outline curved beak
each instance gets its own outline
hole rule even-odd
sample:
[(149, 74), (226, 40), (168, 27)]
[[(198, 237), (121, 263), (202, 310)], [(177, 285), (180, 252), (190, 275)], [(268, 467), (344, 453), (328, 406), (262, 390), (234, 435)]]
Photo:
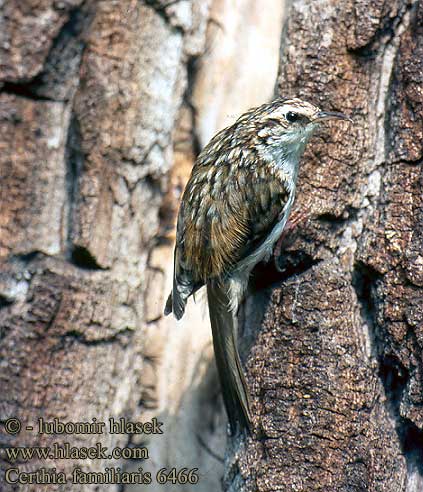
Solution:
[(317, 113), (317, 115), (313, 118), (312, 122), (318, 122), (333, 119), (339, 119), (348, 121), (353, 123), (353, 119), (339, 112), (331, 112), (321, 111)]

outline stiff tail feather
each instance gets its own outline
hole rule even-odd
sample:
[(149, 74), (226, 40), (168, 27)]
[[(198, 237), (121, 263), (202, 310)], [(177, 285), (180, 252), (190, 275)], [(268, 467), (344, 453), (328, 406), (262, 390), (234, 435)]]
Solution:
[(239, 355), (237, 344), (238, 319), (236, 314), (230, 311), (228, 294), (224, 286), (217, 282), (208, 282), (207, 287), (207, 292), (210, 318), (213, 338), (215, 357), (225, 405), (232, 433), (236, 433), (238, 427), (251, 429), (251, 419), (249, 395)]

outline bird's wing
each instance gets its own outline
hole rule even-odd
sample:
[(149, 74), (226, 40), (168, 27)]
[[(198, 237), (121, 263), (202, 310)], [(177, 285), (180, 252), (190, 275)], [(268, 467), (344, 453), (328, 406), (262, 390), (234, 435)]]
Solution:
[(166, 304), (165, 315), (173, 311), (178, 320), (182, 317), (188, 297), (209, 280), (222, 277), (233, 269), (237, 263), (255, 251), (266, 239), (273, 228), (283, 218), (290, 195), (290, 191), (282, 174), (274, 166), (259, 165), (249, 168), (245, 167), (234, 172), (234, 167), (224, 163), (218, 166), (211, 164), (195, 166), (185, 189), (179, 212), (174, 257), (174, 272), (173, 291)]
[(289, 200), (290, 192), (286, 183), (277, 169), (269, 166), (256, 166), (252, 169), (240, 169), (235, 175), (230, 165), (217, 167), (205, 166), (198, 172), (194, 173), (186, 188), (178, 222), (178, 256), (185, 271), (190, 270), (192, 281), (204, 283), (210, 279), (220, 277), (231, 271), (237, 263), (253, 252), (267, 237), (275, 225), (283, 216), (285, 207)]

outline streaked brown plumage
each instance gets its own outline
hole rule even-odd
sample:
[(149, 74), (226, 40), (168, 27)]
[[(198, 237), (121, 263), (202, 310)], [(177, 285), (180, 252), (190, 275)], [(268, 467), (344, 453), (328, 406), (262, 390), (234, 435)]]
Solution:
[(299, 160), (309, 138), (319, 122), (327, 118), (347, 118), (339, 113), (325, 113), (312, 104), (296, 99), (277, 99), (271, 103), (249, 110), (232, 125), (218, 133), (201, 152), (195, 164), (183, 195), (178, 217), (174, 264), (174, 278), (173, 289), (165, 307), (165, 315), (173, 311), (177, 319), (182, 318), (188, 297), (202, 286), (207, 285), (210, 315), (217, 364), (227, 411), (232, 430), (236, 429), (238, 423), (249, 428), (251, 421), (248, 393), (237, 349), (237, 312), (247, 286), (250, 272), (258, 262), (268, 258), (286, 223), (294, 199)]

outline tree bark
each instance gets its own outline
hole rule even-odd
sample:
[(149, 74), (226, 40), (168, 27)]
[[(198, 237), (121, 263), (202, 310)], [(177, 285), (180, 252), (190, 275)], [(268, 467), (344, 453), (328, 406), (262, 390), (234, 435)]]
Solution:
[[(213, 492), (222, 486), (225, 491), (350, 491), (417, 492), (423, 489), (422, 336), (423, 323), (422, 174), (423, 100), (421, 90), (423, 67), (423, 5), (421, 1), (295, 0), (291, 2), (242, 0), (144, 1), (47, 0), (16, 2), (9, 0), (0, 5), (0, 365), (0, 423), (13, 416), (33, 426), (38, 418), (75, 422), (124, 417), (132, 421), (149, 421), (153, 416), (164, 422), (164, 436), (103, 435), (54, 437), (24, 430), (12, 437), (0, 424), (0, 446), (47, 446), (67, 440), (74, 446), (147, 446), (151, 457), (140, 465), (154, 475), (162, 467), (199, 467), (200, 484), (175, 486), (175, 490)], [(240, 341), (253, 400), (254, 433), (229, 440), (225, 455), (225, 417), (219, 394), (209, 328), (201, 305), (190, 303), (182, 323), (161, 316), (171, 279), (173, 230), (178, 201), (196, 156), (212, 135), (244, 111), (271, 98), (276, 83), (277, 95), (302, 97), (327, 110), (340, 110), (354, 117), (355, 125), (331, 124), (314, 137), (303, 159), (295, 207), (310, 218), (296, 230), (278, 261), (282, 274), (271, 263), (257, 267), (242, 314), (243, 335)], [(103, 471), (109, 465), (136, 472), (140, 464), (112, 460), (33, 462), (17, 464), (26, 471), (53, 466), (68, 473), (78, 464), (86, 471)], [(0, 451), (1, 491), (97, 490), (92, 486), (6, 485), (1, 480), (10, 463)], [(160, 491), (166, 487), (153, 484), (123, 489)], [(105, 490), (124, 490), (110, 484)]]
[[(153, 310), (145, 301), (150, 289), (157, 285), (157, 271), (148, 265), (152, 247), (160, 233), (160, 213), (172, 152), (172, 133), (187, 85), (189, 61), (203, 51), (209, 2), (195, 1), (185, 5), (165, 2), (111, 1), (44, 1), (3, 2), (0, 8), (0, 129), (1, 188), (0, 251), (1, 258), (0, 421), (16, 416), (24, 427), (18, 436), (9, 435), (1, 425), (1, 446), (49, 446), (66, 441), (73, 446), (93, 446), (99, 441), (110, 449), (130, 445), (132, 438), (129, 434), (75, 435), (40, 435), (24, 428), (36, 424), (39, 417), (50, 421), (56, 418), (63, 422), (107, 422), (110, 417), (145, 421), (146, 410), (156, 404), (151, 389), (151, 361), (146, 354), (146, 320)], [(78, 460), (17, 463), (25, 471), (54, 467), (69, 474), (78, 463), (85, 471), (103, 471), (108, 466), (123, 466), (118, 460)], [(12, 465), (1, 452), (1, 490), (94, 490), (90, 485), (10, 485), (4, 481), (4, 470)], [(121, 490), (120, 485), (109, 485), (106, 490)]]
[[(225, 490), (262, 491), (415, 491), (423, 489), (421, 351), (420, 332), (423, 326), (422, 255), (422, 111), (421, 76), (423, 72), (422, 39), (423, 3), (354, 1), (339, 2), (293, 1), (285, 22), (277, 90), (281, 95), (305, 97), (325, 109), (342, 111), (354, 117), (355, 125), (331, 125), (310, 143), (301, 167), (296, 210), (308, 210), (310, 220), (299, 229), (279, 261), (285, 272), (278, 276), (270, 267), (257, 269), (256, 293), (245, 305), (244, 332), (254, 339), (247, 364), (254, 399), (253, 412), (256, 417), (256, 432), (251, 438), (232, 443), (232, 452), (226, 467)], [(264, 316), (262, 322), (250, 314), (260, 309)]]

